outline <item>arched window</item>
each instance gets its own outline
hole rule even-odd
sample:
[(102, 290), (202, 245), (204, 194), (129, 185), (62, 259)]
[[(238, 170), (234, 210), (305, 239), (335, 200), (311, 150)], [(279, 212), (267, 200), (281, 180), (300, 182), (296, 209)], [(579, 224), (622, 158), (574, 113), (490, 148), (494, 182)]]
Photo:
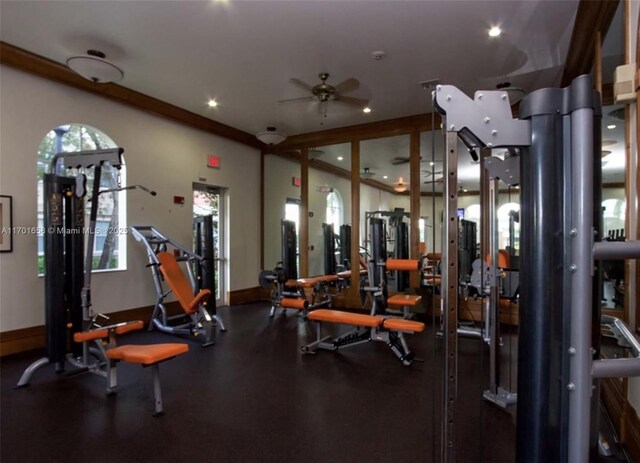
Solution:
[(619, 199), (607, 199), (602, 202), (603, 212), (603, 236), (607, 236), (610, 231), (624, 229), (625, 227), (626, 201)]
[(342, 198), (338, 190), (334, 188), (327, 196), (326, 217), (326, 223), (333, 225), (334, 233), (339, 234), (339, 228), (343, 223), (343, 203)]
[[(101, 194), (95, 232), (93, 270), (103, 270), (126, 269), (126, 233), (119, 233), (118, 230), (126, 230), (126, 195), (124, 191)], [(44, 223), (43, 202), (43, 175), (48, 172), (51, 159), (58, 152), (70, 152), (113, 148), (118, 147), (111, 138), (98, 129), (82, 124), (70, 124), (56, 127), (44, 137), (38, 149), (37, 166), (37, 213), (38, 229), (42, 231)], [(110, 189), (126, 186), (125, 167), (118, 169), (103, 164), (101, 176), (101, 189)], [(37, 263), (39, 275), (44, 272), (44, 237), (39, 234)], [(87, 177), (87, 191), (90, 196), (93, 184), (93, 169), (87, 169), (84, 173)], [(90, 201), (85, 201), (86, 224), (90, 211)], [(74, 176), (79, 173), (74, 169), (65, 171), (64, 175)]]
[[(499, 249), (505, 249), (509, 246), (510, 238), (509, 234), (510, 216), (512, 211), (520, 213), (520, 206), (518, 203), (510, 202), (499, 207), (497, 211), (498, 231), (498, 245)], [(513, 235), (514, 248), (512, 251), (513, 254), (519, 254), (519, 246), (520, 222), (514, 222), (514, 237)]]

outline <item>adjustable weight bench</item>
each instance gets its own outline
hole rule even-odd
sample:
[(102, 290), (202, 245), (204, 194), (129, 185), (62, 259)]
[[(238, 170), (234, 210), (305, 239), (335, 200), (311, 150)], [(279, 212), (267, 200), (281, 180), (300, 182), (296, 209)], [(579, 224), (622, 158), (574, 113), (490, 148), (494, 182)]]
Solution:
[(107, 382), (106, 391), (108, 395), (116, 393), (117, 383), (117, 362), (138, 363), (144, 367), (151, 367), (153, 380), (155, 412), (153, 416), (159, 416), (163, 414), (163, 408), (159, 370), (159, 364), (189, 351), (188, 343), (170, 343), (143, 345), (128, 345), (116, 346), (116, 335), (142, 329), (144, 325), (142, 321), (136, 321), (103, 327), (87, 331), (74, 333), (74, 342), (81, 343), (94, 341), (103, 355), (106, 362), (106, 371), (101, 371)]
[[(424, 331), (425, 327), (424, 323), (398, 318), (388, 318), (378, 315), (357, 314), (329, 309), (318, 309), (309, 313), (307, 318), (317, 322), (317, 340), (300, 348), (304, 354), (315, 354), (317, 349), (323, 349), (336, 351), (342, 348), (349, 347), (372, 341), (378, 341), (385, 342), (404, 365), (410, 365), (414, 359), (414, 355), (409, 348), (404, 337), (405, 333), (412, 334)], [(322, 322), (349, 325), (354, 327), (351, 331), (332, 339), (330, 335), (322, 338), (321, 329)]]

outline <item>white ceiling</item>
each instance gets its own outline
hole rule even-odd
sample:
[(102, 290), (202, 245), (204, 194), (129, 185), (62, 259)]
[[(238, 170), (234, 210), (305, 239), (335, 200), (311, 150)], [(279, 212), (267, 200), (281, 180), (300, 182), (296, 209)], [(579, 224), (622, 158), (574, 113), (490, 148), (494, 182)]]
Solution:
[[(429, 95), (417, 82), (436, 78), (470, 93), (477, 88), (494, 88), (497, 82), (508, 80), (527, 91), (558, 84), (569, 43), (578, 1), (521, 0), (517, 1), (210, 1), (99, 1), (1, 2), (0, 39), (61, 63), (91, 48), (101, 50), (126, 73), (122, 85), (253, 134), (272, 124), (287, 135), (430, 112)], [(369, 99), (373, 111), (368, 116), (358, 110), (332, 103), (322, 127), (322, 118), (305, 103), (279, 106), (277, 100), (307, 96), (287, 80), (292, 77), (314, 84), (320, 71), (330, 72), (329, 82), (335, 84), (352, 77), (361, 81), (360, 89), (348, 95)], [(504, 32), (499, 39), (490, 39), (486, 33), (491, 25), (500, 25)], [(371, 52), (385, 50), (387, 58), (374, 62)], [(216, 98), (220, 105), (213, 110), (206, 105), (208, 98)]]
[[(436, 78), (445, 83), (456, 85), (469, 94), (507, 80), (529, 92), (540, 87), (558, 85), (569, 43), (578, 1), (257, 1), (99, 1), (1, 2), (0, 39), (64, 64), (68, 57), (98, 48), (126, 72), (122, 85), (253, 134), (272, 124), (288, 135), (430, 112), (429, 94), (417, 82)], [(360, 89), (347, 95), (369, 99), (373, 112), (367, 115), (356, 109), (331, 103), (325, 120), (307, 103), (280, 105), (277, 100), (307, 96), (287, 80), (293, 76), (314, 85), (320, 70), (330, 72), (329, 82), (335, 84), (353, 76), (361, 82)], [(409, 155), (409, 135), (364, 141), (361, 146), (361, 165), (376, 173), (375, 179), (392, 185), (399, 177), (409, 179), (409, 164), (391, 165), (392, 157)], [(616, 130), (603, 129), (603, 138), (616, 140), (604, 165), (606, 181), (623, 181), (624, 163), (623, 124), (618, 120)], [(602, 49), (606, 60), (619, 60), (621, 17), (618, 12)], [(347, 144), (324, 148), (319, 159), (350, 169), (350, 150)], [(459, 161), (460, 184), (473, 190), (480, 172), (465, 154)], [(422, 181), (430, 180), (431, 134), (421, 134)], [(504, 30), (501, 38), (491, 39), (486, 33), (491, 25), (498, 25)], [(370, 53), (382, 49), (387, 58), (374, 62)], [(216, 98), (220, 105), (213, 110), (206, 105), (208, 98)], [(442, 153), (442, 137), (436, 136), (436, 153)], [(431, 189), (431, 185), (422, 183), (423, 192)], [(604, 126), (613, 123), (605, 117)]]

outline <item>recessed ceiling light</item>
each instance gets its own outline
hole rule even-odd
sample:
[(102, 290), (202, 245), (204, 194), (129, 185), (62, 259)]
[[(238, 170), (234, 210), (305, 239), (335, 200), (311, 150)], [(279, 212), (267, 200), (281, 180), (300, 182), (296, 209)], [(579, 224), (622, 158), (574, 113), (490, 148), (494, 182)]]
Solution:
[(342, 156), (338, 156), (337, 159), (338, 161), (342, 161), (344, 158)]
[(429, 164), (430, 166), (434, 166), (435, 164), (432, 160)]
[(367, 114), (371, 112), (371, 108), (369, 107), (365, 107), (364, 109), (363, 107), (363, 111), (366, 115)]
[(389, 176), (385, 175), (384, 174), (383, 179), (388, 179), (388, 177)]
[(208, 103), (208, 106), (212, 108), (217, 107), (218, 104), (216, 100), (214, 99), (209, 99)]
[(465, 193), (469, 191), (467, 189), (463, 189), (463, 193), (464, 191)]
[(496, 37), (500, 36), (502, 31), (501, 31), (500, 27), (496, 26), (492, 26), (494, 27), (491, 27), (488, 33), (490, 37)]
[(515, 189), (519, 189), (520, 187), (521, 186), (517, 185), (516, 184)]
[(612, 125), (607, 125), (607, 129), (610, 129), (611, 130), (616, 128), (616, 125), (614, 124), (610, 124)]

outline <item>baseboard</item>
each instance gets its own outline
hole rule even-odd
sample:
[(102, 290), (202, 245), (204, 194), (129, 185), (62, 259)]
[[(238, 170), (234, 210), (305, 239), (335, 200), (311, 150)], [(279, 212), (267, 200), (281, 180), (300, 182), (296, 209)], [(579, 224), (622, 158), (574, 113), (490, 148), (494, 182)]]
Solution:
[(229, 305), (232, 306), (240, 305), (260, 301), (270, 301), (270, 291), (259, 286), (255, 287), (247, 288), (228, 292), (228, 297)]
[(625, 404), (624, 422), (622, 428), (621, 442), (631, 457), (632, 461), (640, 462), (640, 419), (635, 409), (627, 402)]
[[(45, 329), (44, 325), (8, 331), (0, 333), (0, 357), (27, 351), (44, 348), (45, 344)], [(150, 319), (153, 312), (153, 306), (144, 306), (146, 307), (135, 308), (107, 314), (109, 318), (108, 323), (111, 324), (134, 320), (142, 320), (146, 323)], [(181, 313), (181, 308), (177, 302), (170, 302), (165, 305), (169, 315), (173, 315)]]

